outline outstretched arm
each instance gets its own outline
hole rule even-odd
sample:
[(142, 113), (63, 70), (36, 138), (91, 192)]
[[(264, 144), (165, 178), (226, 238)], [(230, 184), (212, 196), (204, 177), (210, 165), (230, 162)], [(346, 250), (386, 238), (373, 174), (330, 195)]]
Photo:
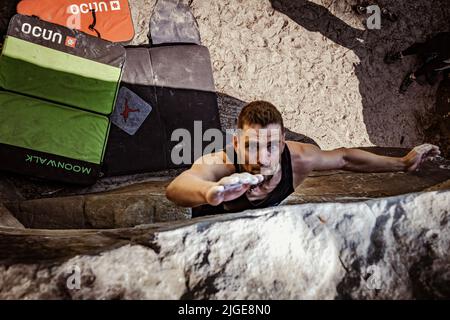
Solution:
[[(209, 203), (208, 202), (207, 197), (209, 190), (215, 187), (219, 179), (232, 173), (225, 163), (220, 158), (220, 154), (208, 155), (204, 156), (195, 162), (190, 169), (184, 172), (174, 179), (166, 189), (166, 198), (180, 206), (187, 207), (194, 207)], [(215, 164), (207, 164), (210, 161)]]
[(310, 165), (312, 170), (344, 170), (360, 172), (384, 172), (407, 171), (414, 171), (425, 161), (430, 158), (440, 154), (439, 147), (429, 144), (424, 144), (413, 149), (405, 157), (391, 157), (378, 155), (358, 149), (341, 148), (330, 151), (321, 151), (318, 147), (311, 145), (302, 145), (302, 152)]
[(235, 173), (234, 165), (228, 162), (224, 153), (217, 153), (204, 156), (195, 162), (191, 168), (180, 175), (166, 188), (166, 198), (180, 206), (187, 207), (196, 207), (205, 204), (216, 206), (226, 201), (230, 201), (239, 197), (247, 191), (250, 187), (263, 181), (263, 175), (252, 175), (248, 173)]

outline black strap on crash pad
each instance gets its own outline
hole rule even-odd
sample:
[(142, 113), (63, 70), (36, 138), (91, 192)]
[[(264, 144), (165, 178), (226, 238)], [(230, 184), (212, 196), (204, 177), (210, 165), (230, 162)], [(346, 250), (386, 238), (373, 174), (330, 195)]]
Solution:
[(89, 26), (89, 30), (96, 32), (96, 33), (99, 39), (100, 37), (101, 39), (101, 35), (100, 32), (96, 29), (95, 28), (97, 20), (96, 17), (96, 13), (95, 9), (92, 9), (91, 12), (92, 12), (93, 20), (92, 24)]

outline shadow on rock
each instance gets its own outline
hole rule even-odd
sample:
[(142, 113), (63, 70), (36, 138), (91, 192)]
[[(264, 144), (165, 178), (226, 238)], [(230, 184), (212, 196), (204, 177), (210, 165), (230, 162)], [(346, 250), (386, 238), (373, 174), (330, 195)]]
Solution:
[[(407, 132), (411, 132), (411, 122), (415, 122), (414, 111), (430, 108), (434, 88), (413, 86), (404, 97), (398, 93), (399, 86), (405, 74), (413, 68), (411, 60), (406, 60), (403, 64), (387, 65), (382, 61), (387, 51), (403, 49), (416, 42), (422, 42), (429, 36), (440, 31), (448, 30), (449, 7), (447, 0), (426, 1), (412, 0), (389, 1), (385, 7), (398, 14), (400, 20), (395, 23), (382, 20), (382, 27), (378, 30), (361, 30), (353, 27), (336, 16), (327, 8), (310, 1), (302, 0), (293, 1), (287, 0), (270, 0), (274, 9), (284, 14), (310, 32), (318, 32), (335, 43), (352, 51), (359, 58), (360, 63), (355, 65), (355, 73), (359, 81), (359, 90), (362, 100), (364, 122), (371, 142), (380, 146), (410, 146), (411, 143)], [(351, 10), (348, 4), (341, 2), (334, 5), (339, 11), (346, 11)], [(417, 129), (420, 133), (422, 128)]]

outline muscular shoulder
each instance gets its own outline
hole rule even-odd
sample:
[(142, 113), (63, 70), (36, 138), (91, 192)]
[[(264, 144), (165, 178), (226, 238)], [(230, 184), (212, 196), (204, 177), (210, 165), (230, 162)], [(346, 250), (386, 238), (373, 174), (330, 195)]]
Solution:
[(295, 169), (302, 168), (307, 171), (313, 168), (313, 162), (317, 153), (320, 149), (316, 146), (312, 144), (309, 144), (291, 141), (286, 141), (287, 146), (291, 154), (291, 161), (295, 171)]

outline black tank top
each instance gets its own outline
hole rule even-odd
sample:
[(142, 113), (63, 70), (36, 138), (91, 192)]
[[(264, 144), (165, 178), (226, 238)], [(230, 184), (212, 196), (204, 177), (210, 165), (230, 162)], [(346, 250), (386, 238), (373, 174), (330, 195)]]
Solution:
[[(192, 218), (208, 215), (239, 212), (249, 209), (265, 208), (278, 205), (287, 197), (294, 192), (293, 183), (293, 177), (290, 150), (286, 144), (281, 156), (281, 164), (282, 176), (280, 182), (270, 194), (264, 199), (253, 202), (250, 201), (245, 194), (238, 198), (232, 201), (226, 202), (218, 206), (204, 205), (192, 209)], [(236, 154), (233, 150), (234, 154), (234, 164), (237, 174), (242, 172), (238, 163)]]

